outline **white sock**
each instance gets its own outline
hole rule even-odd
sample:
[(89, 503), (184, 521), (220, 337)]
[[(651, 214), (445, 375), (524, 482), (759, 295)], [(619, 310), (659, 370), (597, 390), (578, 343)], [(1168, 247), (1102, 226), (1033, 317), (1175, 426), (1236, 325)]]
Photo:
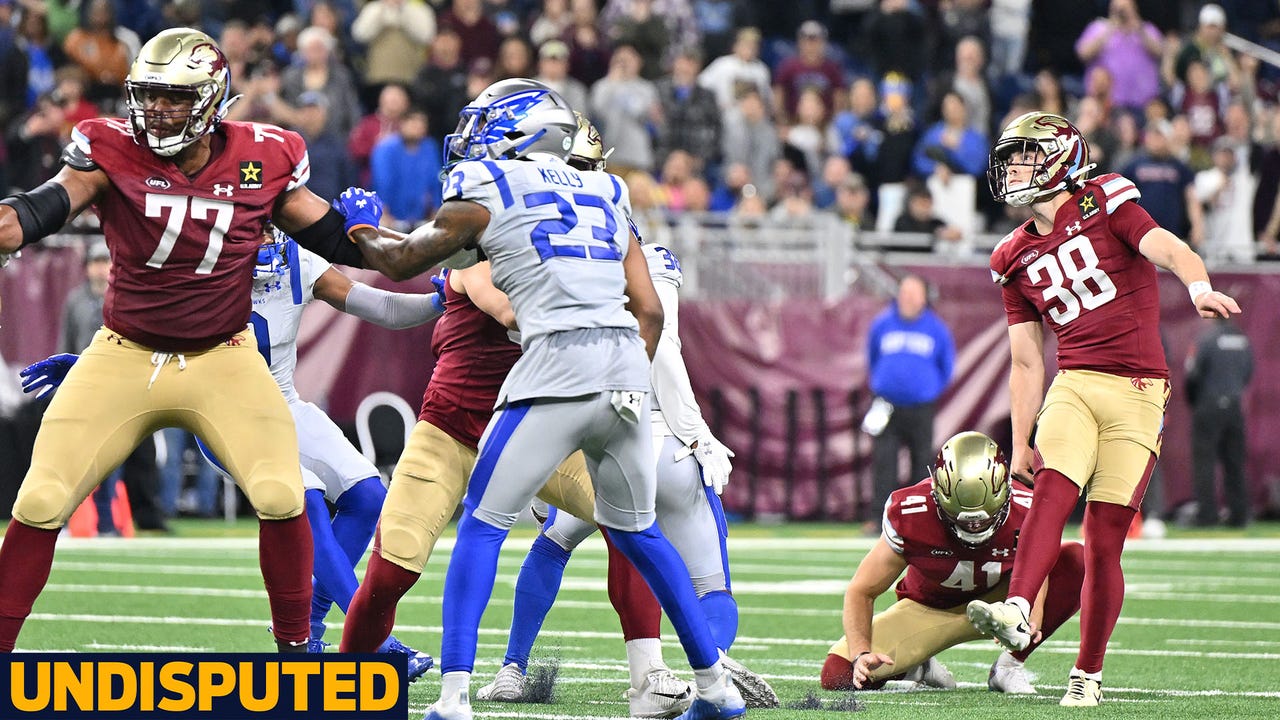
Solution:
[(1030, 614), (1030, 603), (1024, 598), (1016, 596), (1008, 598), (1006, 602), (1009, 604), (1017, 606), (1026, 618), (1029, 618)]
[(1081, 670), (1073, 666), (1070, 674), (1074, 676), (1078, 676), (1101, 683), (1102, 677), (1101, 671), (1089, 673)]
[(666, 667), (662, 653), (661, 640), (657, 638), (641, 638), (627, 641), (625, 645), (628, 662), (632, 688), (639, 689), (643, 686), (649, 671), (655, 667)]
[(1004, 650), (998, 658), (997, 663), (999, 665), (1003, 665), (1015, 667), (1021, 667), (1024, 663), (1016, 658), (1009, 651)]
[(718, 704), (724, 700), (725, 692), (722, 677), (727, 671), (719, 660), (713, 666), (703, 669), (693, 669), (698, 697), (714, 704)]
[(469, 688), (471, 673), (464, 671), (455, 671), (442, 674), (441, 694), (440, 696), (442, 701), (450, 701), (460, 697), (460, 694), (465, 693), (464, 697), (467, 697), (469, 703)]

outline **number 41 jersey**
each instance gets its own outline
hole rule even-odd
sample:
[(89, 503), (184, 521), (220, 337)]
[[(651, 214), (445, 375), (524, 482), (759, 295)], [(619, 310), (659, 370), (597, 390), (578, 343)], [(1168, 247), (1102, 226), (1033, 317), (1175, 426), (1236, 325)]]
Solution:
[(1144, 235), (1158, 225), (1137, 203), (1140, 193), (1131, 181), (1117, 174), (1106, 174), (1088, 181), (1059, 208), (1051, 234), (1036, 234), (1032, 220), (1007, 235), (993, 250), (990, 264), (993, 280), (1000, 284), (1009, 325), (1046, 320), (1058, 339), (1058, 369), (1092, 370), (1128, 377), (1163, 378), (1169, 377), (1159, 333), (1159, 300), (1155, 266), (1139, 253), (1138, 246)]

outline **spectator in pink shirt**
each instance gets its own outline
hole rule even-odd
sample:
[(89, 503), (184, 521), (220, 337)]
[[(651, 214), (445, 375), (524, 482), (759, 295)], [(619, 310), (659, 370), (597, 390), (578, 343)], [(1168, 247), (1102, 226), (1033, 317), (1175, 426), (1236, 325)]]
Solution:
[(1113, 78), (1124, 78), (1113, 85), (1110, 99), (1113, 106), (1139, 109), (1160, 92), (1159, 62), (1163, 51), (1163, 39), (1158, 29), (1141, 18), (1134, 0), (1111, 0), (1108, 17), (1096, 19), (1087, 26), (1075, 45), (1076, 52), (1090, 70), (1099, 66), (1105, 68)]

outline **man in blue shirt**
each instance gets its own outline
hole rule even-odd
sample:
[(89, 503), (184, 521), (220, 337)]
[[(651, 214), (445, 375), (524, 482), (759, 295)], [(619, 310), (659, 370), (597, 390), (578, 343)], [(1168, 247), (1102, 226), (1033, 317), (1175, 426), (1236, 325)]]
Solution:
[(384, 201), (387, 216), (385, 224), (407, 230), (421, 223), (439, 207), (441, 185), (439, 177), (441, 166), (441, 150), (436, 140), (428, 135), (428, 118), (423, 110), (415, 108), (409, 111), (401, 121), (399, 130), (375, 145), (370, 158), (371, 186)]
[(868, 337), (868, 358), (870, 385), (876, 399), (862, 427), (874, 437), (873, 460), (874, 496), (865, 527), (868, 531), (878, 531), (880, 514), (891, 492), (899, 487), (899, 451), (905, 443), (910, 455), (909, 481), (923, 477), (933, 458), (933, 428), (936, 400), (944, 392), (952, 377), (955, 355), (954, 341), (948, 328), (929, 305), (929, 287), (922, 277), (910, 273), (900, 281), (896, 301), (879, 314), (872, 324)]
[(1149, 123), (1143, 138), (1145, 152), (1141, 153), (1119, 172), (1134, 183), (1141, 194), (1141, 205), (1160, 226), (1188, 240), (1192, 247), (1198, 249), (1204, 237), (1203, 210), (1194, 192), (1195, 173), (1173, 154), (1170, 141), (1173, 130), (1169, 121), (1160, 120)]

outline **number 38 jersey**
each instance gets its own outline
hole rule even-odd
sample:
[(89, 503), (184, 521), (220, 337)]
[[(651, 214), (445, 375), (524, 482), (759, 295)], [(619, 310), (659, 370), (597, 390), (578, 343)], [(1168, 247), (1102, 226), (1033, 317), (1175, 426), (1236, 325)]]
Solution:
[(1058, 369), (1091, 370), (1129, 377), (1168, 378), (1168, 371), (1159, 332), (1159, 300), (1155, 266), (1139, 253), (1138, 246), (1143, 236), (1158, 225), (1135, 201), (1141, 196), (1132, 182), (1118, 174), (1106, 174), (1087, 182), (1059, 208), (1052, 233), (1044, 237), (1034, 232), (1033, 220), (1010, 233), (994, 248), (990, 264), (993, 280), (1000, 284), (1009, 325), (1046, 320), (1058, 338)]
[(212, 156), (206, 166), (189, 178), (172, 162), (135, 143), (126, 120), (97, 118), (78, 122), (64, 157), (71, 167), (84, 170), (101, 169), (111, 181), (96, 206), (113, 263), (104, 305), (104, 324), (125, 337), (153, 349), (187, 352), (210, 348), (244, 329), (249, 319), (252, 273), (264, 226), (281, 194), (305, 184), (310, 174), (305, 144), (297, 133), (258, 123), (224, 122), (212, 136)]
[(975, 548), (960, 542), (941, 517), (931, 491), (931, 480), (927, 479), (893, 492), (886, 504), (883, 519), (883, 539), (908, 565), (905, 575), (896, 586), (898, 599), (909, 599), (927, 606), (940, 609), (952, 608), (984, 595), (1010, 575), (1013, 567), (1019, 531), (1031, 506), (1032, 490), (1018, 480), (1012, 480), (1009, 513), (1004, 523), (988, 542)]

